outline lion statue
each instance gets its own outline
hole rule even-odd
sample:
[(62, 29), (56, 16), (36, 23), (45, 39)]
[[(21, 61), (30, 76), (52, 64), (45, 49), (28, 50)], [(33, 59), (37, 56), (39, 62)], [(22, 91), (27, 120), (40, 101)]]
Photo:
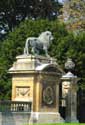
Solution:
[(48, 49), (53, 39), (52, 33), (49, 31), (44, 31), (46, 32), (42, 32), (39, 36), (40, 37), (30, 37), (26, 39), (25, 48), (24, 49), (24, 53), (25, 55), (29, 55), (31, 53), (29, 51), (31, 47), (31, 51), (34, 55), (35, 54), (39, 55), (41, 50), (44, 50), (46, 56), (50, 56), (48, 54)]

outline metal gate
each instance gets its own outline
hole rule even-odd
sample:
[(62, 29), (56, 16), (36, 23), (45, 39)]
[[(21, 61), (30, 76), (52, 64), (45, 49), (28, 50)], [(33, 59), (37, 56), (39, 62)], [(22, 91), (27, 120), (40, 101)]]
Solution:
[(77, 105), (78, 109), (77, 107), (78, 116), (77, 114), (79, 122), (81, 123), (85, 123), (85, 90), (79, 89), (78, 94), (78, 107)]

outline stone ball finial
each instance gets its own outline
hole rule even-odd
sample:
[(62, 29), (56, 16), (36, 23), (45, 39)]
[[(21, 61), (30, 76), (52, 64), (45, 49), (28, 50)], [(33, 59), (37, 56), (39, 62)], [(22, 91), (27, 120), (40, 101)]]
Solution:
[(75, 64), (72, 60), (71, 58), (68, 58), (65, 64), (65, 69), (69, 70), (69, 71), (74, 69), (75, 65)]

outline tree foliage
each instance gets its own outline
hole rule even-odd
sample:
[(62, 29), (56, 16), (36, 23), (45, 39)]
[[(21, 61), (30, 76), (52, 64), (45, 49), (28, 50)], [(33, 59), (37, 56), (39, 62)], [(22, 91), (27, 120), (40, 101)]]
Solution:
[(57, 2), (59, 1), (51, 0), (46, 0), (48, 1), (44, 0), (1, 0), (0, 3), (0, 32), (1, 30), (0, 34), (2, 34), (1, 36), (5, 35), (8, 30), (13, 31), (14, 27), (20, 23), (22, 21), (26, 19), (33, 19), (33, 20), (42, 18), (43, 19), (47, 18), (51, 20), (52, 19), (53, 19), (57, 18), (58, 13), (59, 15), (59, 10), (61, 7), (61, 5)]
[(80, 31), (85, 29), (85, 0), (68, 0), (64, 2), (63, 9), (62, 8), (63, 13), (61, 17), (62, 17), (62, 18), (67, 24), (67, 28), (71, 30), (79, 30)]
[(70, 57), (75, 61), (76, 65), (76, 69), (75, 71), (76, 75), (77, 75), (83, 79), (84, 77), (84, 72), (85, 74), (84, 67), (84, 61), (85, 55), (84, 50), (85, 42), (84, 44), (85, 33), (80, 33), (79, 35), (75, 35), (71, 33), (68, 33), (66, 29), (65, 28), (64, 24), (59, 23), (57, 20), (53, 21), (45, 20), (39, 20), (33, 21), (31, 20), (27, 21), (29, 20), (22, 22), (14, 31), (9, 33), (6, 39), (2, 42), (0, 42), (1, 43), (2, 43), (0, 47), (0, 99), (2, 98), (6, 99), (10, 98), (11, 92), (11, 76), (7, 73), (9, 68), (10, 68), (15, 60), (16, 60), (15, 57), (19, 55), (23, 54), (24, 44), (25, 46), (25, 41), (27, 37), (33, 36), (37, 37), (42, 31), (50, 30), (53, 34), (54, 38), (53, 42), (50, 48), (49, 49), (49, 53), (51, 56), (56, 58), (58, 63), (60, 64), (63, 69), (64, 69), (64, 63), (67, 59), (67, 57)]

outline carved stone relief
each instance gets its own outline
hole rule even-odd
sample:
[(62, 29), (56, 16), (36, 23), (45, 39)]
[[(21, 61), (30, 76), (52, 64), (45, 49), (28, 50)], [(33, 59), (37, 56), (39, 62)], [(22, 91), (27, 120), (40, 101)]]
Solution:
[(70, 83), (68, 82), (63, 82), (62, 86), (62, 90), (63, 98), (65, 98), (68, 93), (68, 92), (70, 88)]
[(52, 104), (54, 100), (54, 96), (52, 87), (51, 86), (47, 86), (43, 91), (43, 99), (44, 103), (48, 104), (46, 105), (51, 105)]
[(24, 86), (17, 86), (16, 89), (16, 97), (29, 97), (30, 95), (30, 87)]
[[(56, 94), (56, 84), (54, 83), (51, 82), (53, 81), (49, 82), (49, 81), (45, 81), (43, 84), (42, 95), (42, 106), (46, 106), (51, 107), (55, 106), (56, 100), (55, 102)], [(48, 85), (48, 82), (50, 83)]]

